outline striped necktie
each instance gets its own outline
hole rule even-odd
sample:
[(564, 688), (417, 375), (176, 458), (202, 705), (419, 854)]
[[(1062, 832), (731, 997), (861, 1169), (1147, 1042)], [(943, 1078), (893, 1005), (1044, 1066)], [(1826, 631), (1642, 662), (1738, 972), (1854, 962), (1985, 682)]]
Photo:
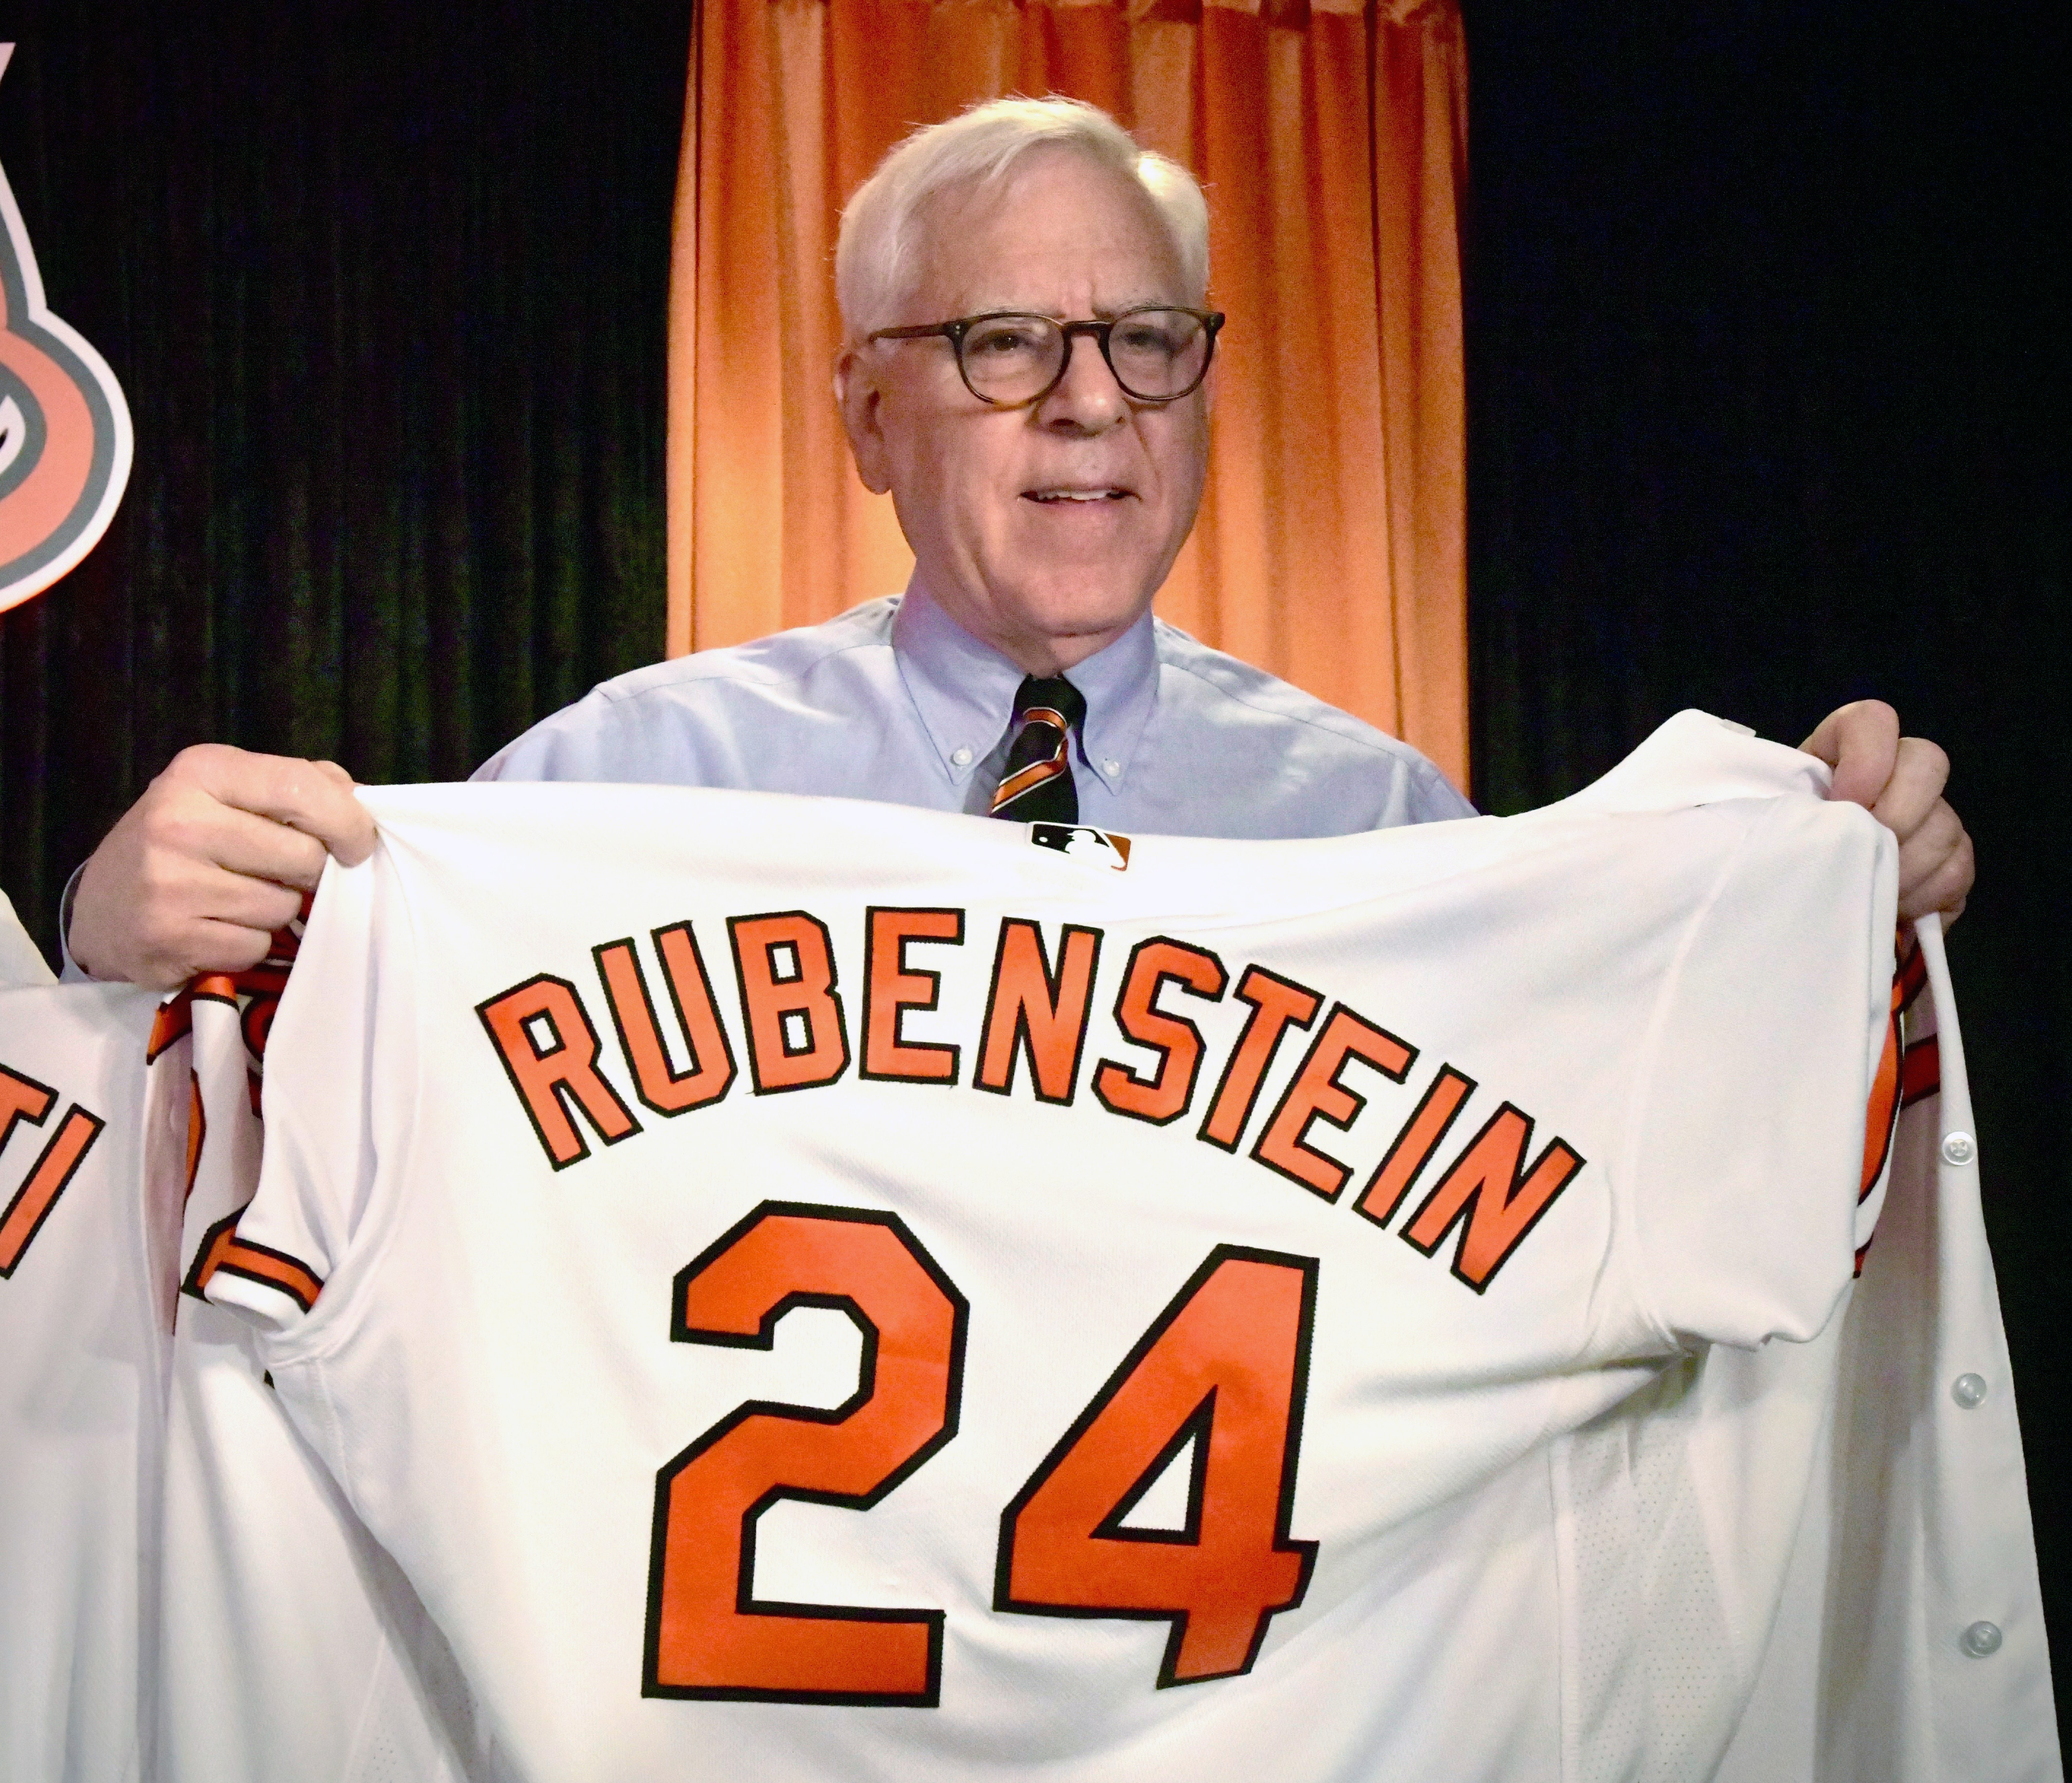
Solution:
[(1068, 760), (1071, 735), (1084, 723), (1084, 696), (1064, 677), (1043, 678), (1026, 676), (1016, 694), (1013, 711), (1021, 727), (1010, 747), (989, 814), (1008, 821), (1075, 823), (1079, 803)]

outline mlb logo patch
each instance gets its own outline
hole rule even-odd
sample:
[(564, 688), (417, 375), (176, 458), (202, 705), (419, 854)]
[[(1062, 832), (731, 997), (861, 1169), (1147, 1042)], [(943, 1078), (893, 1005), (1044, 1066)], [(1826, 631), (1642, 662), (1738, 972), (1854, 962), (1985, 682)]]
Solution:
[(1035, 846), (1052, 850), (1090, 867), (1120, 871), (1127, 870), (1131, 845), (1129, 837), (1087, 826), (1040, 821), (1030, 825), (1030, 839)]

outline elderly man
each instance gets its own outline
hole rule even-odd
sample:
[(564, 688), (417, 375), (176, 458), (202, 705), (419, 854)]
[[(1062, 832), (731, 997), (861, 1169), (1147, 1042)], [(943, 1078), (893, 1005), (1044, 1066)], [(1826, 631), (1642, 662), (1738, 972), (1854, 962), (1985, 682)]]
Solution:
[[(1067, 815), (1115, 830), (1242, 838), (1316, 836), (1466, 815), (1471, 809), (1427, 761), (1400, 742), (1152, 619), (1149, 608), (1195, 518), (1205, 469), (1218, 316), (1207, 311), (1207, 209), (1185, 170), (1140, 148), (1104, 113), (1070, 101), (1002, 100), (913, 134), (890, 153), (845, 213), (836, 271), (846, 335), (835, 387), (860, 475), (873, 491), (890, 491), (917, 563), (907, 591), (814, 627), (646, 669), (606, 684), (510, 744), (480, 771), (487, 777), (681, 783), (857, 797), (1007, 817)], [(255, 962), (331, 853), (356, 862), (372, 847), (372, 828), (339, 768), (204, 746), (183, 751), (110, 834), (82, 871), (68, 928), (72, 959), (93, 975), (161, 985)], [(1836, 766), (1834, 794), (1868, 805), (1900, 838), (1902, 913), (1959, 910), (1973, 878), (1970, 842), (1942, 793), (1948, 764), (1934, 744), (1900, 736), (1890, 708), (1864, 702), (1831, 714), (1804, 746)]]

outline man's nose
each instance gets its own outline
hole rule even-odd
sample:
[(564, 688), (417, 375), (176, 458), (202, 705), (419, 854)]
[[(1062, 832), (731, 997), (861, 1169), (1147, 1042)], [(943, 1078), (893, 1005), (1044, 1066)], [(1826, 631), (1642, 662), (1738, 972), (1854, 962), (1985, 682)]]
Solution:
[(1087, 434), (1105, 432), (1126, 418), (1130, 405), (1095, 340), (1089, 335), (1073, 334), (1066, 337), (1067, 365), (1058, 383), (1037, 406), (1037, 419), (1043, 426)]

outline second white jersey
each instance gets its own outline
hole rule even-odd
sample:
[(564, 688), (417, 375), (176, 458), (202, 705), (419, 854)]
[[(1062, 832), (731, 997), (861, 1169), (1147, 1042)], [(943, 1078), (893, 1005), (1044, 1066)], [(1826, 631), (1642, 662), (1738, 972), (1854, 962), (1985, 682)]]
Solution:
[[(1042, 834), (850, 802), (602, 786), (394, 789), (370, 796), (385, 839), (371, 864), (327, 876), (269, 1052), (265, 1174), (210, 1294), (261, 1318), (282, 1402), (446, 1633), (512, 1768), (533, 1778), (1392, 1777), (1525, 1780), (1617, 1770), (1627, 1757), (1579, 1698), (1610, 1566), (1562, 1522), (1565, 1441), (1703, 1345), (1815, 1339), (1842, 1299), (1872, 1220), (1864, 1114), (1889, 1040), (1894, 866), (1890, 838), (1861, 812), (1818, 801), (1808, 758), (1685, 724), (1585, 797), (1529, 817), (1276, 845)], [(1717, 1755), (1762, 1652), (1806, 1480), (1725, 1481), (1778, 1540), (1720, 1549), (1719, 1642), (1680, 1712), (1693, 1744)]]
[(149, 1774), (146, 1731), (155, 1698), (154, 1588), (173, 1257), (187, 1110), (185, 1074), (146, 1073), (156, 999), (126, 986), (52, 986), (0, 991), (0, 1778), (37, 1783), (125, 1783)]

